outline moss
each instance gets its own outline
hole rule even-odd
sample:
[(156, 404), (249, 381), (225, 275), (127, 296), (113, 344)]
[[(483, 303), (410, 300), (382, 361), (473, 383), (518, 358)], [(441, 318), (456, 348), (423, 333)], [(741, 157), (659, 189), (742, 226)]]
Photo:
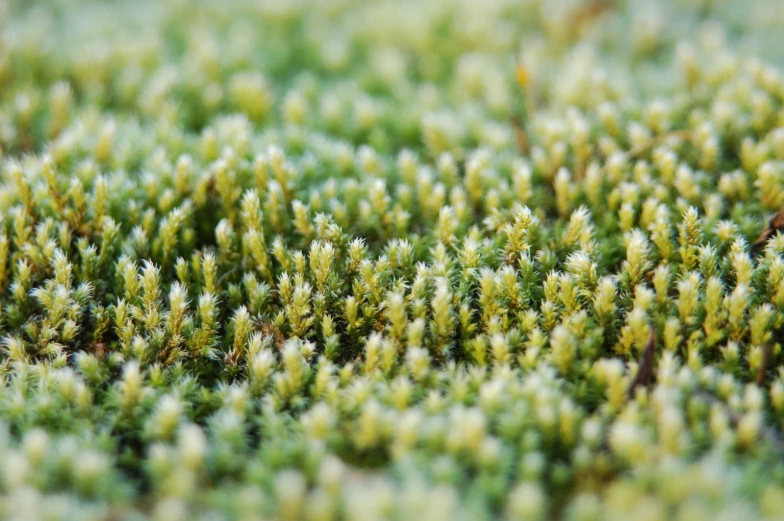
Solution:
[(784, 10), (773, 0), (710, 2), (484, 1), (324, 1), (12, 2), (0, 6), (0, 515), (4, 519), (434, 519), (777, 519), (784, 515), (783, 417), (784, 245), (784, 79), (780, 54)]

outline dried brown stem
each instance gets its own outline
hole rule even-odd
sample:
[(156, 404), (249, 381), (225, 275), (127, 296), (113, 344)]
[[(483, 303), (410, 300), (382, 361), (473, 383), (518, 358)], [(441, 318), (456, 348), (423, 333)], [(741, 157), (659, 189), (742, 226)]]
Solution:
[(636, 374), (628, 389), (627, 393), (630, 398), (634, 396), (634, 392), (638, 386), (647, 386), (651, 381), (654, 375), (655, 361), (656, 336), (654, 328), (650, 326), (649, 338), (638, 363), (638, 369)]

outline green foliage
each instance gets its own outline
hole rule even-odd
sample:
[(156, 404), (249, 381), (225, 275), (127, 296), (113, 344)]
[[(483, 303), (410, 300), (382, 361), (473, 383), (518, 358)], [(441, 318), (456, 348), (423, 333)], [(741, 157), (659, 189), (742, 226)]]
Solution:
[(316, 1), (11, 2), (0, 7), (0, 519), (476, 520), (779, 519), (784, 515), (784, 237), (774, 228), (757, 252), (749, 248), (784, 202), (784, 76), (780, 63), (784, 15), (779, 1), (626, 1)]

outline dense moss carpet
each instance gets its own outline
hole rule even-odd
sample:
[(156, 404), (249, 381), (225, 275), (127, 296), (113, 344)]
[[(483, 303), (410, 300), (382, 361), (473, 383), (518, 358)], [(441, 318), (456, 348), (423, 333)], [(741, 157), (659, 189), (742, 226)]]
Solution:
[(0, 0), (0, 518), (19, 520), (301, 521), (594, 520), (686, 521), (784, 519), (784, 235), (784, 60), (784, 2), (773, 0), (266, 0), (96, 2)]

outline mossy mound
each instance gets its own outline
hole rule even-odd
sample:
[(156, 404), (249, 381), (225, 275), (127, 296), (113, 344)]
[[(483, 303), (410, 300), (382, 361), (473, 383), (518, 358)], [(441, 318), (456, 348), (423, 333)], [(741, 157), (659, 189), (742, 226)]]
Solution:
[(158, 1), (110, 2), (9, 0), (0, 9), (0, 519), (312, 520), (731, 520), (784, 519), (784, 223), (784, 57), (784, 3), (777, 0), (622, 0)]

